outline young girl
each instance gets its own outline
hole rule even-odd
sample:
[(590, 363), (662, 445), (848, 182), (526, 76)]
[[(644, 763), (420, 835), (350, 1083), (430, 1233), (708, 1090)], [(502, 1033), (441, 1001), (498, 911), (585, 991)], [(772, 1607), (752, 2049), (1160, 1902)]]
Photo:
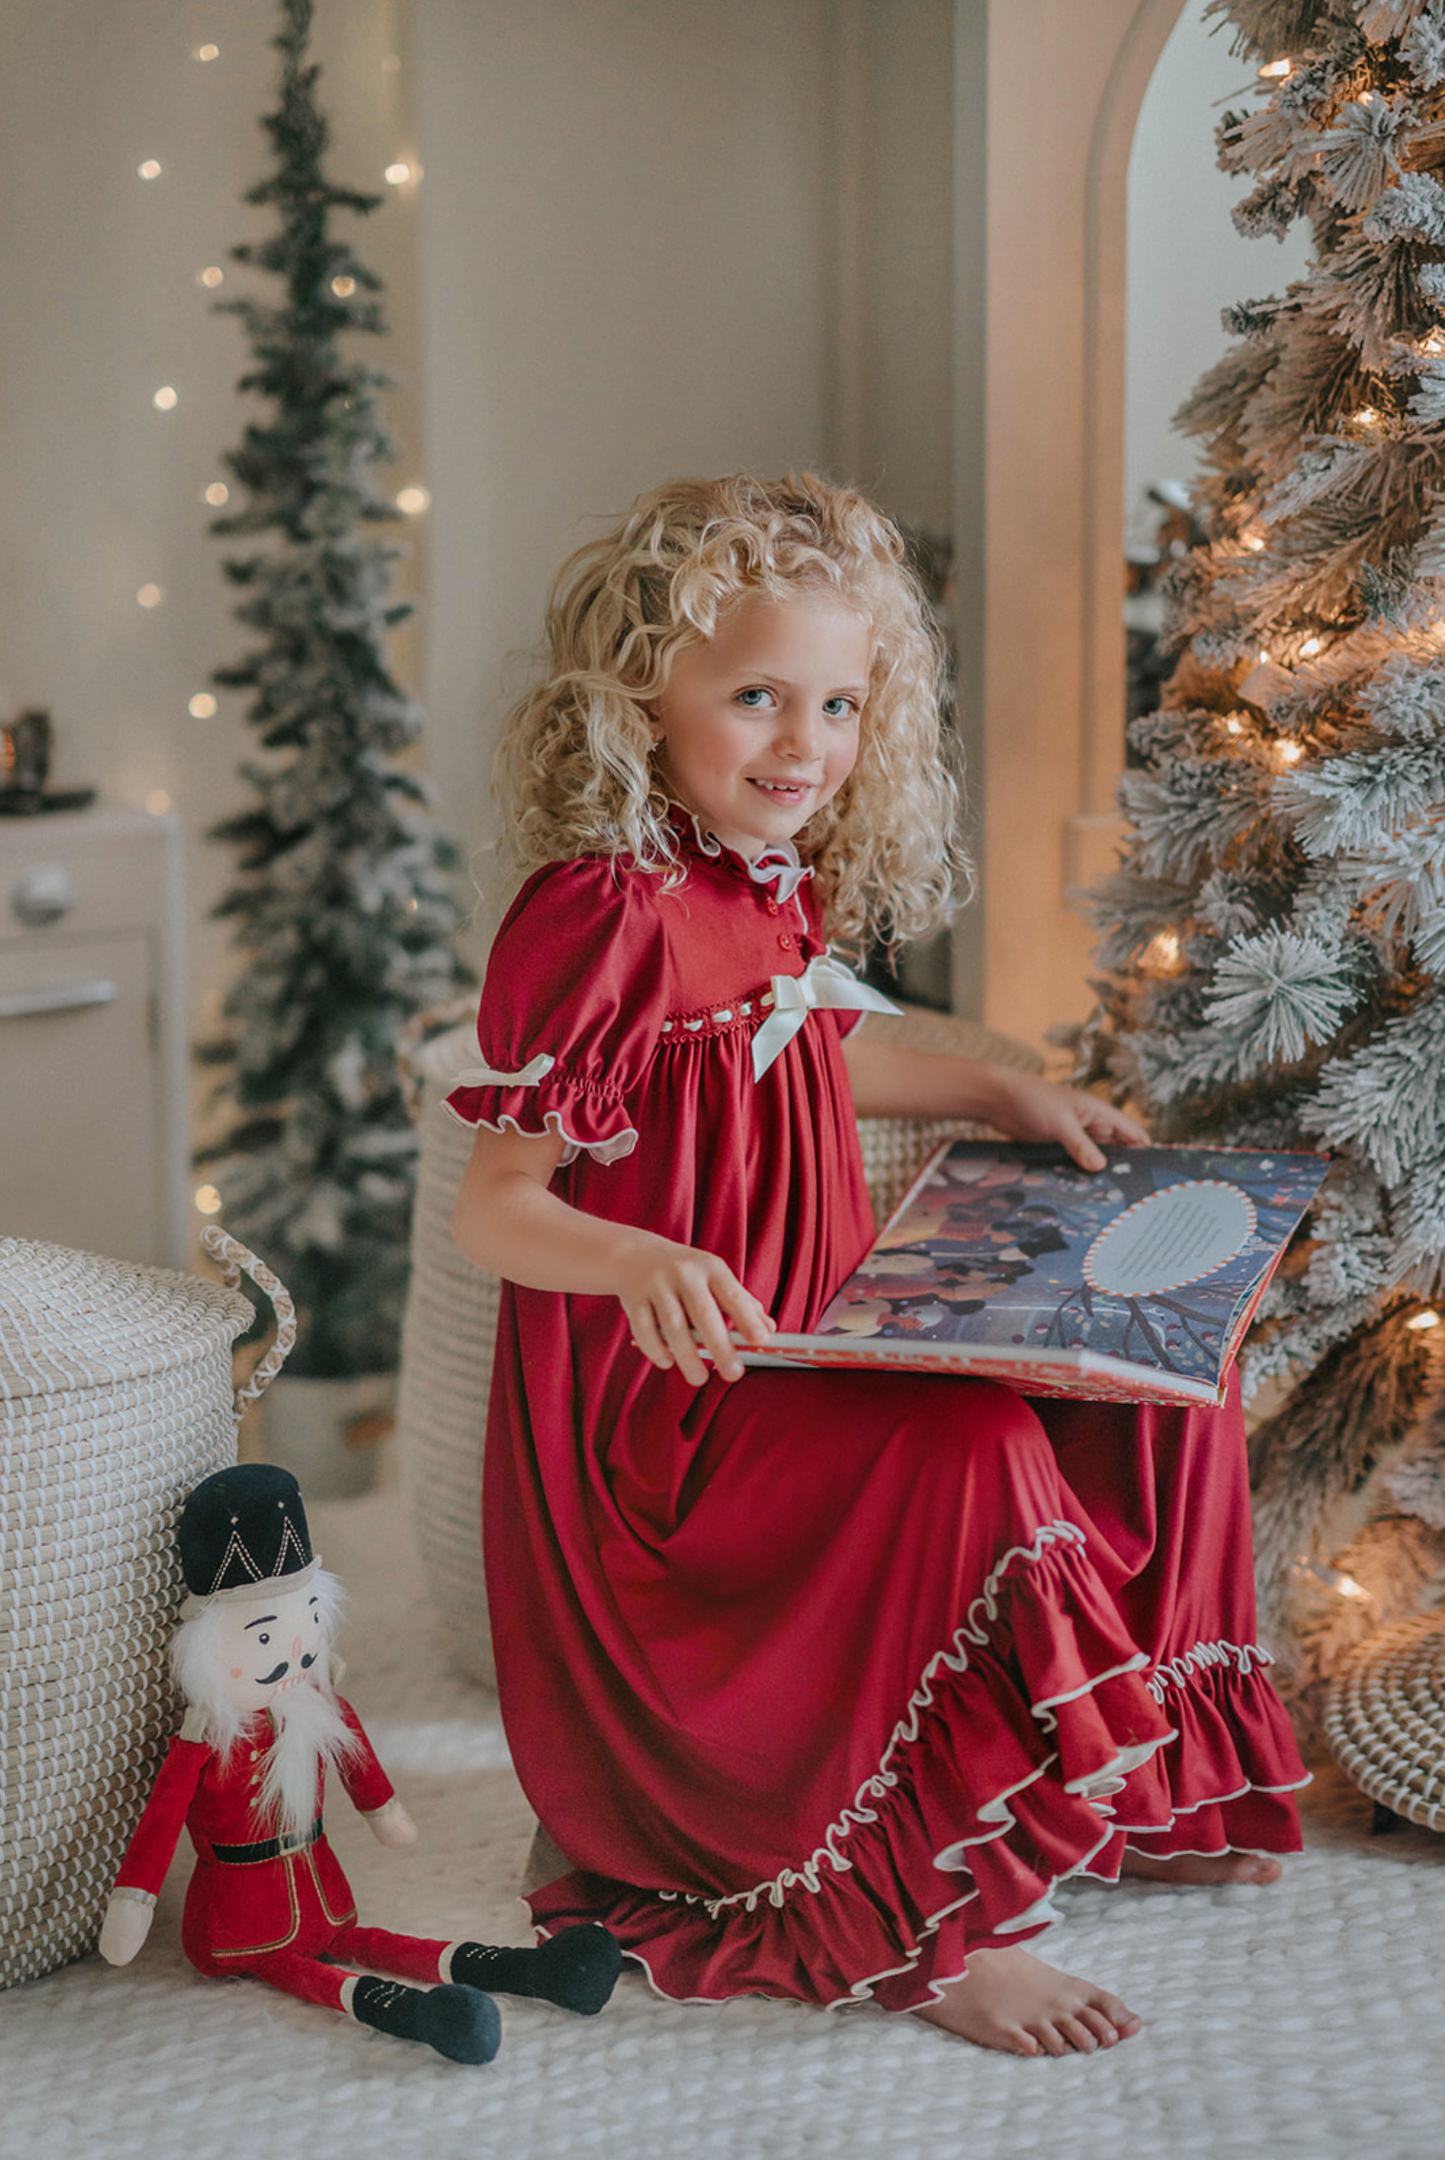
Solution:
[(908, 1052), (856, 1030), (873, 996), (829, 956), (828, 940), (918, 934), (947, 905), (954, 802), (939, 743), (939, 655), (895, 530), (857, 494), (804, 477), (668, 484), (563, 568), (548, 619), (548, 675), (511, 716), (502, 759), (516, 853), (531, 870), (495, 941), (478, 1019), (482, 1062), (449, 1101), (478, 1134), (454, 1219), (462, 1251), (506, 1279), (485, 1453), (485, 1557), (502, 1705), (520, 1781), (572, 1869), (530, 1899), (538, 1926), (604, 1921), (668, 1997), (708, 2002), (744, 1992), (911, 2012), (982, 2044), (1032, 2055), (1112, 2045), (1140, 2022), (1113, 1993), (1055, 1971), (1020, 1946), (1049, 1923), (1052, 1886), (1072, 1874), (1265, 1883), (1299, 1839), (1292, 1792), (1304, 1776), (1255, 1631), (1241, 1413), (1025, 1400), (1003, 1385), (950, 1377), (745, 1369), (730, 1338), (809, 1329), (873, 1237), (854, 1121), (858, 1113), (976, 1117), (1017, 1138), (1059, 1140), (1087, 1170), (1143, 1132), (1100, 1100), (1002, 1069)]

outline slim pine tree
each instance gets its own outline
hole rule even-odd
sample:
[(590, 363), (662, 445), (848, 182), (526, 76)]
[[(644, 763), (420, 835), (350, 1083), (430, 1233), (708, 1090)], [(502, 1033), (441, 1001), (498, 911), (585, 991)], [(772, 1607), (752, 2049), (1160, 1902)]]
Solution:
[(244, 322), (255, 360), (238, 387), (267, 403), (226, 461), (242, 492), (241, 505), (212, 522), (216, 533), (257, 543), (224, 563), (255, 646), (213, 680), (252, 692), (248, 713), (262, 749), (242, 767), (251, 801), (212, 835), (237, 847), (241, 875), (215, 911), (233, 922), (244, 965), (225, 999), (226, 1032), (200, 1055), (225, 1070), (216, 1094), (227, 1105), (228, 1129), (204, 1157), (214, 1164), (228, 1226), (252, 1243), (293, 1292), (302, 1324), (290, 1370), (317, 1376), (387, 1371), (396, 1363), (416, 1151), (395, 1058), (401, 1027), (468, 979), (450, 943), (459, 918), (447, 879), (456, 857), (429, 814), (430, 790), (400, 755), (418, 736), (421, 714), (388, 672), (385, 638), (412, 610), (387, 596), (396, 550), (367, 531), (398, 513), (375, 489), (376, 466), (391, 455), (378, 404), (389, 378), (341, 355), (344, 334), (384, 332), (379, 280), (331, 230), (334, 212), (370, 213), (382, 198), (331, 185), (322, 168), (330, 132), (316, 101), (317, 67), (307, 62), (312, 0), (281, 0), (279, 108), (263, 120), (274, 150), (272, 170), (245, 198), (277, 212), (269, 238), (231, 250), (234, 259), (283, 281), (276, 305), (245, 297), (219, 304)]
[(1312, 267), (1284, 293), (1226, 311), (1237, 341), (1194, 390), (1177, 423), (1204, 442), (1201, 502), (1212, 538), (1173, 575), (1173, 626), (1180, 657), (1160, 711), (1132, 725), (1143, 766), (1121, 782), (1130, 833), (1120, 870), (1091, 896), (1106, 968), (1090, 1066), (1144, 1103), (1161, 1138), (1268, 1147), (1329, 1145), (1337, 1158), (1307, 1234), (1275, 1288), (1245, 1358), (1246, 1380), (1285, 1399), (1253, 1437), (1262, 1600), (1306, 1708), (1338, 1654), (1368, 1628), (1440, 1597), (1445, 1574), (1445, 1433), (1438, 1329), (1428, 1304), (1445, 1286), (1445, 278), (1445, 6), (1424, 0), (1214, 0), (1258, 86), (1251, 109), (1225, 113), (1218, 134), (1221, 166), (1255, 178), (1234, 219), (1245, 235), (1280, 235), (1301, 216), (1313, 229)]

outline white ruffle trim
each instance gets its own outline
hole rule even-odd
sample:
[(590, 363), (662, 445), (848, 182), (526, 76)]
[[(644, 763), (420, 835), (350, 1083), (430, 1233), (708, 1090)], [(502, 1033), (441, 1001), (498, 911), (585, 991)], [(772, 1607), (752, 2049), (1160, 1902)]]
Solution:
[(637, 1130), (631, 1127), (605, 1140), (591, 1143), (579, 1141), (567, 1132), (557, 1111), (547, 1111), (544, 1116), (545, 1132), (527, 1131), (508, 1113), (503, 1113), (499, 1121), (466, 1118), (447, 1100), (441, 1106), (459, 1123), (470, 1130), (486, 1129), (498, 1133), (509, 1130), (522, 1137), (539, 1138), (551, 1135), (565, 1142), (560, 1164), (565, 1167), (585, 1151), (600, 1164), (608, 1164), (626, 1157), (636, 1148), (639, 1136)]
[(501, 1071), (485, 1063), (474, 1065), (458, 1071), (451, 1080), (452, 1087), (468, 1087), (492, 1085), (534, 1087), (551, 1071), (556, 1062), (555, 1056), (539, 1052), (522, 1068), (514, 1072)]
[[(828, 1828), (821, 1843), (808, 1860), (746, 1890), (716, 1897), (684, 1892), (656, 1891), (658, 1898), (702, 1906), (714, 1920), (731, 1906), (752, 1912), (763, 1899), (780, 1909), (789, 1891), (800, 1887), (812, 1894), (820, 1892), (824, 1866), (836, 1873), (851, 1871), (852, 1863), (839, 1847), (853, 1829), (879, 1820), (870, 1802), (884, 1800), (899, 1781), (889, 1765), (898, 1749), (919, 1739), (922, 1713), (934, 1703), (933, 1679), (944, 1669), (960, 1675), (968, 1670), (967, 1642), (983, 1648), (989, 1642), (989, 1624), (998, 1618), (998, 1590), (1005, 1573), (1015, 1561), (1032, 1566), (1055, 1544), (1084, 1548), (1086, 1537), (1076, 1524), (1061, 1520), (1040, 1527), (1029, 1545), (1010, 1548), (997, 1563), (951, 1639), (951, 1647), (937, 1652), (927, 1665), (901, 1719), (893, 1730), (876, 1772), (859, 1786), (852, 1802)], [(960, 1843), (987, 1842), (1010, 1826), (1014, 1818), (1004, 1805), (997, 1819), (989, 1813), (1008, 1797), (997, 1795), (979, 1809), (980, 1819), (997, 1825), (977, 1838)], [(1050, 1731), (1056, 1724), (1046, 1705), (1033, 1706), (1043, 1728)], [(1033, 1775), (1042, 1775), (1055, 1758), (1051, 1754)], [(1147, 1662), (1142, 1653), (1121, 1672)], [(1111, 1675), (1101, 1675), (1079, 1693)]]
[(1212, 1667), (1235, 1666), (1241, 1678), (1248, 1678), (1256, 1665), (1271, 1665), (1274, 1661), (1271, 1654), (1260, 1644), (1237, 1645), (1221, 1639), (1212, 1642), (1199, 1641), (1176, 1659), (1160, 1662), (1146, 1684), (1157, 1703), (1162, 1705), (1168, 1686), (1184, 1686), (1196, 1674)]

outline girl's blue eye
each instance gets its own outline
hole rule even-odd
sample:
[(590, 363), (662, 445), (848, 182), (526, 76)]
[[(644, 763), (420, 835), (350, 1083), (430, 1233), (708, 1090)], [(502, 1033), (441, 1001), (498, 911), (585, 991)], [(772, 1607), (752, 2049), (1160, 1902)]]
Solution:
[(762, 702), (770, 697), (771, 693), (763, 687), (753, 687), (739, 692), (739, 701), (749, 709), (758, 709)]
[(840, 696), (825, 701), (823, 710), (827, 718), (845, 718), (851, 716), (854, 710), (853, 702), (849, 698)]

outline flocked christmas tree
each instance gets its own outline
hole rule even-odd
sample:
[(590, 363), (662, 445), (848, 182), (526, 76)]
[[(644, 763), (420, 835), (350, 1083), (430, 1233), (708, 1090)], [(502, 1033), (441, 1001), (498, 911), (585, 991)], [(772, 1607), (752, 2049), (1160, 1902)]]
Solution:
[(1276, 1407), (1252, 1436), (1264, 1627), (1306, 1712), (1342, 1650), (1373, 1627), (1445, 1596), (1445, 1427), (1439, 1314), (1445, 1263), (1445, 6), (1418, 0), (1214, 0), (1258, 86), (1248, 110), (1226, 113), (1219, 127), (1220, 164), (1255, 180), (1234, 216), (1242, 233), (1267, 237), (1307, 218), (1315, 243), (1310, 271), (1284, 293), (1227, 311), (1236, 342), (1196, 388), (1178, 422), (1205, 445), (1200, 493), (1211, 536), (1172, 576), (1177, 665), (1161, 711), (1132, 725), (1144, 766), (1121, 783), (1130, 835), (1119, 872), (1092, 895), (1106, 969), (1092, 1064), (1148, 1108), (1158, 1137), (1262, 1147), (1329, 1145), (1336, 1159), (1312, 1222), (1273, 1290), (1244, 1361), (1247, 1385), (1267, 1381)]
[(323, 170), (329, 130), (316, 102), (317, 68), (307, 62), (312, 0), (282, 0), (280, 106), (263, 120), (274, 150), (273, 169), (245, 198), (276, 212), (269, 237), (231, 250), (234, 258), (281, 281), (278, 298), (222, 302), (245, 324), (255, 362), (238, 387), (265, 402), (226, 461), (241, 490), (240, 506), (213, 521), (213, 531), (253, 544), (225, 561), (253, 649), (213, 680), (252, 692), (248, 713), (262, 748), (243, 768), (251, 801), (214, 833), (237, 847), (241, 874), (216, 911), (232, 920), (244, 963), (225, 1000), (226, 1034), (200, 1054), (226, 1070), (218, 1092), (228, 1111), (225, 1135), (208, 1149), (229, 1227), (253, 1245), (295, 1296), (302, 1328), (289, 1370), (317, 1376), (386, 1371), (396, 1363), (416, 1151), (396, 1068), (398, 1037), (411, 1016), (452, 994), (465, 977), (450, 942), (459, 918), (446, 878), (455, 857), (430, 816), (428, 788), (402, 755), (418, 736), (420, 713), (388, 672), (387, 637), (412, 610), (388, 596), (397, 549), (376, 538), (376, 525), (398, 514), (377, 489), (377, 468), (391, 456), (378, 402), (389, 378), (342, 353), (343, 337), (384, 332), (379, 280), (332, 230), (336, 213), (367, 214), (382, 199), (330, 184)]

